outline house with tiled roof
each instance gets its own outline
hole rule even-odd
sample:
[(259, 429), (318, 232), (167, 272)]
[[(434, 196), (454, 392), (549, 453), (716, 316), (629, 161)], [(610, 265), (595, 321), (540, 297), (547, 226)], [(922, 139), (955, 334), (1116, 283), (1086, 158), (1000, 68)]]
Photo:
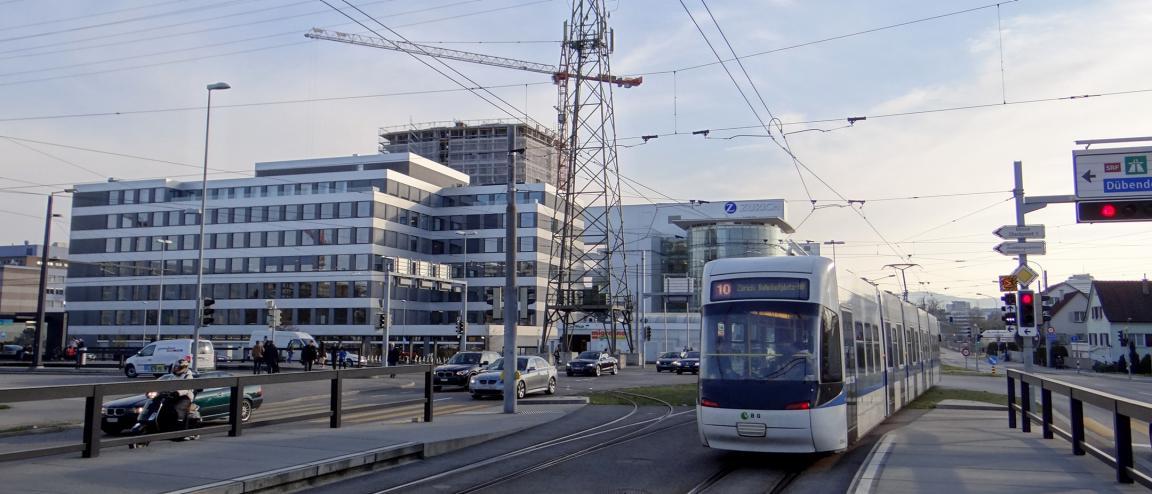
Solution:
[(1127, 355), (1127, 348), (1120, 342), (1120, 336), (1134, 340), (1136, 352), (1141, 356), (1148, 354), (1152, 345), (1152, 283), (1146, 279), (1137, 281), (1093, 281), (1088, 297), (1086, 331), (1093, 360), (1104, 361), (1115, 361), (1122, 355)]

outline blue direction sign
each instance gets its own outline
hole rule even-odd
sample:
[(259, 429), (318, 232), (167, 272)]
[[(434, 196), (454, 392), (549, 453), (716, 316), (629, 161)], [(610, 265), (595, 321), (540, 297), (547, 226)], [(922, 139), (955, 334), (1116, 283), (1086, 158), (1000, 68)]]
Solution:
[(1152, 197), (1152, 173), (1149, 173), (1149, 158), (1152, 154), (1152, 147), (1131, 147), (1127, 148), (1113, 148), (1073, 150), (1075, 194), (1077, 200), (1092, 199), (1145, 198)]
[(987, 359), (989, 363), (993, 365), (997, 365), (998, 364), (998, 360), (995, 356), (989, 355)]

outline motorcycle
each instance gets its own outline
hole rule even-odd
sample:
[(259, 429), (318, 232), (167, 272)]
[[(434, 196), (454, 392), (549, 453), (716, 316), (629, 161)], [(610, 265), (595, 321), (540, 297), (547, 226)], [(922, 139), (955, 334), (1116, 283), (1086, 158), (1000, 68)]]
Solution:
[[(141, 435), (190, 429), (199, 427), (202, 421), (197, 405), (191, 404), (183, 422), (179, 420), (175, 405), (182, 398), (177, 391), (153, 392), (145, 394), (149, 401), (138, 417), (137, 423), (130, 429), (129, 433), (135, 435)], [(149, 446), (150, 440), (130, 444), (129, 449)], [(199, 438), (199, 435), (192, 435), (184, 437), (172, 439), (172, 441), (194, 440)]]

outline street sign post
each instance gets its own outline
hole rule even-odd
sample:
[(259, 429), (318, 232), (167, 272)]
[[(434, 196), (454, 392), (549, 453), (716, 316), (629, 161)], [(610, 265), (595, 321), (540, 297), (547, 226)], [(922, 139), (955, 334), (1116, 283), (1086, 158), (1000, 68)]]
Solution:
[(1004, 255), (1015, 256), (1023, 254), (1026, 255), (1044, 255), (1046, 252), (1046, 244), (1041, 240), (1036, 242), (1003, 242), (996, 246), (993, 250)]
[(1005, 225), (992, 232), (997, 236), (1003, 239), (1041, 239), (1045, 238), (1045, 225), (1025, 225), (1021, 226), (1011, 225)]
[(1152, 198), (1152, 176), (1149, 172), (1149, 159), (1152, 155), (1152, 146), (1139, 147), (1073, 150), (1075, 194), (1076, 200), (1135, 198)]

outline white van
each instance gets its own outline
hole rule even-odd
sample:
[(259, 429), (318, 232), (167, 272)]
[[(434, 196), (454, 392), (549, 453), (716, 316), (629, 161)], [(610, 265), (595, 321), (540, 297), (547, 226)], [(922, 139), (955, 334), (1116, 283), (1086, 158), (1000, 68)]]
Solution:
[[(190, 361), (192, 354), (191, 349), (192, 339), (173, 339), (154, 342), (147, 345), (134, 355), (125, 360), (124, 374), (130, 378), (149, 373), (157, 377), (169, 373), (172, 364), (181, 359), (186, 359)], [(198, 370), (215, 370), (215, 358), (212, 344), (209, 340), (199, 339), (196, 366)]]
[(282, 358), (286, 361), (289, 350), (292, 352), (293, 360), (298, 360), (302, 350), (309, 342), (314, 342), (315, 340), (309, 333), (297, 331), (258, 329), (253, 331), (247, 347), (248, 351), (245, 352), (246, 359), (250, 359), (250, 348), (257, 342), (261, 342), (267, 339), (271, 339), (279, 351)]

